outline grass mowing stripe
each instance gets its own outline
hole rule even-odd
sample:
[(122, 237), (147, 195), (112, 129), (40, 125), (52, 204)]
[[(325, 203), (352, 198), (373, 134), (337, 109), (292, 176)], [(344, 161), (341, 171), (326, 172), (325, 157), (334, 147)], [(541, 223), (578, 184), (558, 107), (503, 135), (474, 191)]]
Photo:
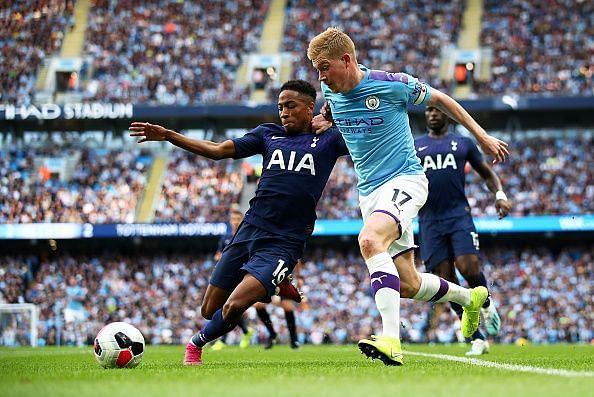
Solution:
[(451, 361), (466, 363), (474, 365), (494, 368), (511, 371), (533, 373), (538, 374), (559, 376), (566, 377), (594, 377), (594, 372), (580, 371), (573, 371), (550, 368), (542, 368), (523, 365), (508, 364), (470, 358), (441, 354), (436, 354), (408, 351), (404, 351), (405, 354), (434, 358)]

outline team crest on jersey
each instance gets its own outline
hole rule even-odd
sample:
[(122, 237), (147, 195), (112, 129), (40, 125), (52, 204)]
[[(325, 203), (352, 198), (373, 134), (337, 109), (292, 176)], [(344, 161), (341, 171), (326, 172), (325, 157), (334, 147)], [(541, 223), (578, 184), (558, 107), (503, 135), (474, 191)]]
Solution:
[(311, 147), (314, 148), (317, 146), (317, 142), (318, 142), (320, 138), (318, 137), (313, 137), (312, 142)]
[(453, 151), (457, 151), (457, 147), (458, 143), (456, 141), (452, 140), (451, 143), (451, 150)]
[(375, 110), (379, 108), (380, 104), (380, 100), (377, 96), (373, 95), (369, 96), (365, 99), (365, 104), (367, 108), (371, 110)]

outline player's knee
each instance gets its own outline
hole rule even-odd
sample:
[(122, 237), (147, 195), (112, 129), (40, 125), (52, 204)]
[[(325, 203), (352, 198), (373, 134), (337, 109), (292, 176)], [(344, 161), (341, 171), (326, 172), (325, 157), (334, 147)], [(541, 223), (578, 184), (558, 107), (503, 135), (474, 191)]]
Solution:
[(214, 315), (214, 311), (206, 304), (203, 304), (201, 307), (201, 313), (202, 317), (208, 320), (211, 320), (213, 315)]
[(379, 237), (374, 233), (366, 232), (362, 232), (359, 236), (359, 240), (358, 238), (361, 253), (364, 258), (367, 259), (384, 251), (387, 247), (383, 248), (381, 243), (379, 241)]

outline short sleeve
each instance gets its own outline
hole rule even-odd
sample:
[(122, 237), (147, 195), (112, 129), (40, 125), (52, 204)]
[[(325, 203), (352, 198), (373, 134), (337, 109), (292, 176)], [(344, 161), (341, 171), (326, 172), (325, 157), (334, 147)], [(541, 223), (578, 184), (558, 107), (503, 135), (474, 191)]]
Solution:
[(425, 106), (429, 101), (431, 93), (431, 87), (427, 84), (411, 76), (410, 75), (408, 81), (406, 85), (407, 89), (407, 103), (409, 104)]
[(429, 101), (431, 93), (431, 87), (425, 83), (421, 82), (416, 78), (405, 73), (394, 73), (375, 70), (371, 72), (371, 77), (375, 80), (390, 82), (391, 92), (396, 98), (397, 101), (403, 101), (408, 104), (419, 105), (426, 105)]
[(232, 140), (234, 144), (235, 148), (235, 154), (233, 158), (237, 159), (249, 157), (256, 154), (262, 154), (264, 150), (264, 137), (265, 127), (261, 126), (260, 125), (243, 136)]

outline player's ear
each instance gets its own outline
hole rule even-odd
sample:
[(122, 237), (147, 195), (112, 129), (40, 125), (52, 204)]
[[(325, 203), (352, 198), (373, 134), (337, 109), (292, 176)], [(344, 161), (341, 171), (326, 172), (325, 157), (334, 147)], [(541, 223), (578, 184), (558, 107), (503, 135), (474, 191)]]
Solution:
[(342, 55), (341, 60), (345, 63), (345, 67), (346, 66), (353, 61), (351, 55), (347, 53), (346, 53)]

